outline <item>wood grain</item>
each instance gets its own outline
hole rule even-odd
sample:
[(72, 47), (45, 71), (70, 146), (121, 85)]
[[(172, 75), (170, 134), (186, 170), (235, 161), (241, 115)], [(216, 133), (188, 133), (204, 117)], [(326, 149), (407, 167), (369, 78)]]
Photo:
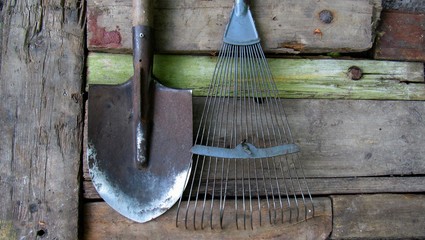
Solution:
[(391, 10), (404, 11), (422, 13), (420, 12), (425, 12), (425, 2), (422, 0), (383, 0), (382, 3), (383, 4), (383, 8)]
[[(234, 222), (234, 218), (230, 212), (224, 219), (224, 224), (225, 230), (221, 230), (217, 225), (213, 230), (208, 226), (203, 229), (194, 230), (190, 224), (187, 230), (182, 222), (176, 229), (176, 206), (169, 210), (165, 214), (154, 220), (143, 224), (139, 224), (126, 219), (117, 213), (104, 203), (88, 203), (84, 205), (84, 234), (83, 239), (169, 239), (276, 239), (326, 239), (330, 234), (332, 227), (332, 216), (331, 203), (329, 198), (317, 198), (315, 202), (315, 217), (306, 221), (302, 221), (295, 223), (277, 223), (272, 225), (268, 222), (259, 227), (259, 222), (254, 222), (254, 229), (242, 230), (244, 228), (236, 229)], [(192, 216), (189, 216), (188, 222), (192, 223)], [(230, 206), (233, 203), (229, 201)], [(266, 211), (263, 216), (266, 216)]]
[[(3, 23), (4, 19), (3, 17), (4, 13), (3, 8), (4, 10), (3, 3), (4, 2), (1, 2), (0, 11), (0, 19), (3, 21), (0, 21), (0, 49), (3, 49), (3, 43), (2, 45), (3, 39)], [(0, 72), (1, 70), (2, 54), (0, 54)]]
[(381, 195), (360, 195), (332, 196), (333, 208), (333, 231), (330, 239), (421, 239), (425, 238), (425, 217), (423, 213), (425, 210), (425, 195), (408, 195), (400, 194), (396, 195), (386, 194)]
[[(425, 191), (425, 178), (419, 176), (415, 177), (409, 176), (404, 177), (357, 177), (335, 178), (307, 178), (306, 181), (312, 194), (317, 195), (344, 194), (360, 194), (383, 193), (416, 193)], [(94, 187), (89, 177), (83, 181), (83, 196), (85, 199), (96, 200), (101, 200), (101, 198)], [(215, 194), (219, 194), (219, 189), (216, 189)], [(229, 185), (233, 186), (234, 182), (229, 182)], [(278, 188), (274, 188), (275, 193)]]
[[(304, 98), (353, 99), (407, 100), (425, 100), (424, 68), (422, 63), (414, 62), (404, 62), (360, 60), (310, 59), (286, 59), (270, 58), (268, 61), (281, 97), (288, 98)], [(217, 61), (217, 57), (197, 56), (155, 55), (154, 62), (154, 75), (164, 84), (170, 87), (192, 89), (195, 96), (206, 96), (213, 72)], [(88, 84), (115, 84), (127, 81), (133, 74), (131, 55), (91, 53), (88, 59)], [(356, 66), (361, 69), (363, 73), (359, 81), (350, 80), (348, 73), (351, 66)]]
[(377, 59), (400, 60), (411, 61), (420, 61), (425, 62), (425, 13), (409, 13), (385, 11), (382, 14), (382, 19), (378, 30), (378, 36), (376, 41), (376, 45), (374, 49), (374, 58)]
[(79, 195), (79, 179), (82, 133), (82, 103), (82, 75), (84, 68), (84, 8), (83, 1), (1, 1), (4, 13), (1, 20), (3, 28), (1, 56), (0, 83), (0, 193), (0, 239), (34, 239), (42, 237), (48, 239), (78, 239)]
[[(252, 6), (253, 15), (266, 52), (283, 53), (350, 52), (364, 51), (372, 47), (374, 36), (374, 31), (381, 9), (381, 0), (334, 0), (310, 1), (287, 0), (283, 1), (273, 0), (253, 1)], [(162, 0), (156, 3), (154, 22), (155, 28), (155, 41), (156, 49), (161, 52), (213, 52), (219, 49), (224, 31), (229, 18), (233, 2), (224, 0), (212, 1), (204, 1), (186, 0), (182, 1)], [(131, 2), (119, 0), (96, 1), (90, 0), (88, 4), (88, 32), (87, 45), (90, 51), (102, 51), (127, 52), (131, 51)], [(319, 13), (323, 10), (330, 10), (333, 14), (333, 21), (327, 25), (319, 20)]]
[[(296, 142), (301, 148), (300, 160), (304, 168), (311, 191), (316, 194), (345, 193), (397, 192), (420, 192), (424, 190), (424, 180), (422, 176), (425, 172), (424, 158), (425, 154), (422, 144), (425, 138), (424, 118), (425, 102), (421, 101), (368, 101), (346, 100), (282, 100)], [(196, 129), (203, 106), (204, 98), (194, 98), (194, 124)], [(85, 188), (87, 198), (97, 197), (92, 188)], [(89, 176), (85, 170), (85, 179), (90, 180)], [(92, 186), (88, 182), (86, 186)]]

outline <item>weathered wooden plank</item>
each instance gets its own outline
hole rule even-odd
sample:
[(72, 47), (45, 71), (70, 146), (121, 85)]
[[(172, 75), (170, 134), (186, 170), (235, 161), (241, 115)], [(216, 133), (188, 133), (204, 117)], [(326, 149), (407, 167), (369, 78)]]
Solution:
[(0, 193), (0, 239), (34, 239), (38, 238), (55, 239), (78, 239), (79, 197), (79, 176), (82, 134), (82, 75), (84, 68), (84, 1), (29, 1), (1, 1), (0, 7), (6, 14), (2, 15), (1, 21), (3, 27), (0, 76)]
[(424, 12), (425, 12), (425, 2), (422, 0), (382, 0), (383, 8), (386, 9), (402, 11), (417, 12), (417, 13)]
[[(425, 100), (424, 68), (423, 64), (415, 62), (402, 62), (359, 60), (309, 59), (268, 59), (270, 67), (281, 96), (285, 98), (315, 98), (344, 99), (370, 99), (393, 100)], [(164, 84), (171, 87), (192, 89), (195, 96), (206, 96), (217, 59), (217, 57), (197, 56), (155, 55), (154, 62), (154, 75)], [(104, 83), (109, 84), (118, 83), (127, 81), (132, 74), (132, 60), (131, 55), (91, 53), (88, 59), (88, 65), (89, 69), (88, 82), (94, 84)], [(360, 80), (351, 80), (348, 74), (351, 66), (358, 66), (363, 72)]]
[(359, 195), (337, 196), (332, 196), (333, 208), (333, 231), (330, 239), (421, 239), (425, 238), (425, 206), (425, 195), (394, 195), (387, 194), (383, 195)]
[[(0, 5), (0, 18), (2, 21), (0, 21), (0, 49), (3, 49), (3, 43), (2, 45), (3, 40), (2, 36), (3, 34), (3, 13), (4, 15), (3, 7), (3, 3), (1, 0)], [(0, 54), (0, 72), (1, 70), (2, 54)]]
[(402, 175), (421, 174), (425, 173), (425, 166), (424, 162), (425, 150), (422, 146), (425, 136), (424, 122), (425, 102), (389, 101), (305, 100), (293, 100), (284, 105), (295, 141), (301, 148), (300, 158), (303, 162), (308, 177), (338, 177)]
[[(306, 221), (290, 224), (290, 223), (271, 225), (268, 222), (259, 227), (258, 219), (254, 218), (254, 229), (246, 228), (248, 230), (236, 229), (234, 216), (230, 213), (224, 217), (224, 231), (218, 226), (211, 230), (208, 225), (204, 229), (193, 230), (192, 224), (186, 230), (182, 222), (176, 229), (176, 206), (171, 209), (155, 220), (142, 224), (135, 223), (121, 216), (104, 203), (88, 203), (84, 205), (83, 227), (84, 227), (83, 239), (147, 239), (151, 238), (160, 239), (263, 239), (326, 239), (329, 235), (332, 229), (332, 216), (331, 203), (329, 198), (317, 198), (315, 202), (315, 217)], [(229, 211), (233, 208), (232, 201), (229, 201)], [(193, 216), (189, 216), (188, 221), (192, 223)], [(268, 212), (264, 212), (264, 216), (267, 216)]]
[(425, 12), (419, 13), (411, 13), (395, 12), (383, 11), (381, 18), (381, 22), (378, 28), (378, 36), (376, 42), (376, 46), (374, 50), (374, 57), (377, 59), (402, 60), (415, 61), (425, 61)]
[[(372, 47), (375, 27), (381, 10), (381, 0), (334, 0), (310, 1), (287, 0), (283, 1), (274, 0), (252, 1), (253, 14), (266, 52), (287, 53), (338, 52), (353, 52), (364, 51)], [(186, 0), (182, 1), (162, 0), (156, 2), (155, 17), (155, 41), (156, 49), (161, 52), (213, 52), (220, 48), (225, 27), (229, 18), (233, 2), (223, 0), (209, 1)], [(116, 52), (131, 51), (131, 8), (131, 2), (120, 0), (94, 1), (90, 0), (88, 4), (88, 32), (87, 47), (93, 51), (112, 51)], [(329, 10), (332, 14), (333, 20), (328, 24), (321, 21), (319, 15), (322, 10)]]
[[(360, 177), (328, 178), (307, 178), (306, 181), (310, 190), (313, 195), (344, 194), (359, 194), (382, 193), (398, 193), (402, 192), (407, 193), (425, 192), (425, 177)], [(88, 176), (83, 182), (83, 197), (86, 199), (97, 200), (101, 200), (92, 183), (90, 178)], [(234, 186), (234, 182), (230, 181), (228, 186)], [(219, 195), (219, 189), (216, 189), (215, 196)], [(276, 193), (277, 188), (273, 188)], [(261, 179), (259, 185), (262, 185)]]
[[(285, 108), (295, 141), (301, 148), (300, 160), (303, 164), (308, 183), (313, 193), (318, 194), (343, 193), (399, 192), (420, 192), (424, 190), (424, 178), (419, 176), (425, 174), (425, 149), (421, 146), (425, 139), (424, 117), (425, 109), (425, 102), (407, 101), (381, 101), (315, 100), (282, 100)], [(204, 98), (194, 98), (194, 120), (195, 130), (198, 124), (204, 102)], [(92, 196), (96, 198), (94, 191), (86, 187), (86, 197)], [(85, 169), (84, 178), (89, 181), (89, 177)]]
[[(299, 195), (303, 194), (308, 197), (308, 191), (304, 184), (307, 183), (309, 189), (311, 194), (316, 195), (341, 194), (354, 194), (377, 193), (387, 193), (412, 192), (410, 193), (422, 192), (424, 189), (423, 183), (425, 182), (425, 178), (421, 177), (357, 177), (351, 178), (346, 177), (342, 178), (311, 178), (295, 180), (301, 184), (300, 188), (297, 186), (294, 190), (290, 185), (287, 189), (285, 186), (285, 181), (287, 186), (290, 180), (279, 178), (279, 183), (280, 189), (285, 189), (285, 195), (287, 190), (289, 196), (294, 194)], [(237, 191), (237, 196), (241, 196), (243, 188), (246, 195), (257, 196), (259, 191), (259, 195), (264, 195), (264, 187), (259, 189), (252, 188), (249, 191), (249, 180), (245, 179), (243, 183), (240, 179), (236, 180), (236, 182), (232, 179), (227, 181), (228, 187), (226, 192), (228, 196), (235, 196), (235, 188)], [(262, 179), (252, 179), (250, 183), (254, 187), (258, 182), (258, 186), (265, 186), (268, 192), (279, 192), (275, 182), (270, 183), (267, 175), (265, 181)], [(200, 189), (201, 194), (207, 192), (216, 196), (220, 196), (220, 181), (216, 180), (216, 184), (214, 189), (212, 182), (213, 182), (211, 178), (207, 189), (204, 179)], [(190, 193), (186, 191), (185, 195), (188, 196)], [(194, 197), (197, 194), (192, 193)], [(273, 175), (271, 179), (274, 180)]]

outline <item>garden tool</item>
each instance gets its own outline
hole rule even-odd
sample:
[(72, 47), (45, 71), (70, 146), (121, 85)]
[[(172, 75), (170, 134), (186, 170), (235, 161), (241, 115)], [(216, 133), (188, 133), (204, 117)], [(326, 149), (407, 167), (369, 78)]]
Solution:
[[(206, 223), (212, 228), (227, 228), (223, 225), (225, 217), (233, 218), (237, 228), (254, 228), (254, 222), (264, 223), (264, 218), (271, 224), (306, 220), (314, 215), (314, 206), (298, 154), (300, 147), (294, 143), (291, 131), (278, 94), (278, 90), (273, 79), (268, 63), (261, 46), (259, 36), (247, 0), (236, 0), (224, 36), (223, 42), (208, 92), (196, 137), (195, 144), (191, 149), (194, 165), (188, 185), (188, 192), (179, 200), (176, 222), (177, 227), (181, 221), (186, 228), (203, 229)], [(266, 218), (262, 213), (263, 205), (267, 209)], [(234, 206), (229, 206), (228, 201)]]
[(192, 98), (191, 91), (173, 89), (163, 86), (152, 75), (153, 49), (153, 23), (152, 0), (133, 0), (133, 55), (134, 75), (125, 83), (117, 85), (89, 85), (88, 114), (88, 159), (89, 171), (96, 189), (105, 202), (125, 217), (138, 222), (145, 222), (155, 218), (162, 214), (175, 204), (185, 187), (186, 177), (191, 168), (191, 158), (190, 149), (193, 144), (192, 139)]

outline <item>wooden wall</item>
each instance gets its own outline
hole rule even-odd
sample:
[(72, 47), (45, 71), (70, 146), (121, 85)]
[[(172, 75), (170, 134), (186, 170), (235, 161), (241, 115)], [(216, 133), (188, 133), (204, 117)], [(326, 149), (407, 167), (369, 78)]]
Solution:
[[(85, 169), (84, 197), (93, 201), (85, 205), (86, 237), (100, 239), (109, 236), (128, 238), (136, 236), (166, 238), (172, 235), (181, 238), (218, 238), (231, 239), (254, 238), (305, 239), (418, 238), (425, 236), (422, 225), (415, 219), (422, 219), (419, 212), (424, 209), (421, 199), (425, 181), (423, 177), (425, 159), (421, 144), (425, 137), (423, 118), (425, 111), (425, 94), (422, 35), (424, 31), (420, 12), (387, 12), (389, 8), (396, 9), (402, 7), (390, 1), (383, 1), (386, 8), (382, 13), (381, 1), (285, 1), (285, 5), (272, 1), (255, 2), (253, 13), (263, 40), (264, 49), (271, 57), (269, 61), (276, 82), (297, 143), (302, 147), (301, 157), (311, 192), (317, 198), (318, 214), (314, 220), (280, 227), (267, 226), (249, 231), (240, 231), (234, 229), (197, 231), (174, 228), (174, 208), (153, 222), (146, 224), (136, 224), (121, 217), (100, 201)], [(165, 0), (157, 2), (155, 10), (156, 52), (154, 63), (154, 75), (168, 86), (193, 89), (195, 126), (199, 119), (207, 87), (217, 60), (215, 56), (220, 44), (227, 16), (232, 4), (226, 1), (181, 1), (177, 5)], [(88, 63), (89, 69), (88, 82), (112, 84), (125, 81), (132, 75), (131, 56), (123, 54), (130, 52), (130, 32), (122, 27), (131, 21), (120, 11), (131, 8), (128, 4), (113, 0), (100, 3), (96, 2), (89, 3)], [(105, 34), (119, 34), (119, 41), (99, 42), (96, 37)], [(320, 15), (321, 10), (331, 10), (334, 20), (330, 23), (321, 22)], [(402, 32), (404, 27), (411, 29), (407, 38), (398, 38), (397, 31)], [(354, 67), (360, 69), (359, 81), (349, 70)], [(402, 43), (409, 38), (409, 48)], [(405, 2), (405, 8), (416, 8)], [(114, 221), (114, 228), (110, 228), (109, 221)], [(300, 55), (274, 55), (283, 53)], [(403, 20), (403, 25), (395, 24)]]
[(77, 239), (79, 224), (80, 173), (82, 145), (83, 113), (83, 81), (85, 52), (84, 47), (85, 7), (82, 1), (30, 1), (0, 1), (1, 18), (0, 23), (1, 54), (0, 83), (0, 239)]
[[(422, 144), (425, 138), (424, 32), (423, 1), (362, 0), (282, 1), (253, 1), (253, 13), (274, 73), (295, 138), (302, 148), (302, 160), (317, 209), (316, 217), (310, 220), (279, 226), (265, 226), (251, 230), (214, 230), (192, 231), (174, 227), (175, 207), (159, 218), (146, 224), (138, 224), (121, 217), (99, 198), (92, 185), (85, 164), (83, 134), (86, 92), (85, 73), (91, 83), (125, 81), (131, 74), (130, 2), (119, 0), (97, 1), (0, 1), (0, 192), (0, 239), (128, 239), (153, 238), (292, 239), (296, 238), (315, 239), (392, 239), (425, 238), (424, 224), (425, 156)], [(159, 79), (174, 87), (189, 87), (194, 89), (195, 123), (201, 111), (205, 90), (216, 61), (215, 57), (233, 1), (157, 0), (155, 6), (156, 40), (155, 73)], [(330, 24), (320, 20), (321, 10), (330, 10), (334, 16)], [(361, 68), (360, 80), (354, 80), (349, 70), (353, 66)]]
[[(264, 48), (265, 52), (283, 53), (359, 52), (370, 49), (373, 45), (374, 31), (381, 12), (381, 0), (371, 0), (309, 1), (287, 0), (282, 4), (274, 0), (252, 1), (252, 7), (256, 23)], [(223, 33), (229, 17), (233, 2), (224, 0), (210, 1), (184, 0), (180, 1), (158, 0), (155, 6), (155, 45), (158, 52), (213, 52), (220, 48)], [(131, 23), (131, 3), (126, 1), (109, 0), (105, 1), (88, 1), (88, 50), (120, 52), (127, 52), (131, 51)], [(324, 10), (330, 11), (332, 20), (330, 24), (320, 19), (320, 13)]]

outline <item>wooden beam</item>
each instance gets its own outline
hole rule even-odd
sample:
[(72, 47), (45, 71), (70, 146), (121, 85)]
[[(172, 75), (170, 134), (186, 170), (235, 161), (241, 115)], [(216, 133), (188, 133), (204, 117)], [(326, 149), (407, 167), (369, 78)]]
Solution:
[[(240, 228), (236, 230), (235, 223), (235, 219), (232, 212), (232, 200), (228, 201), (229, 206), (224, 217), (224, 230), (221, 230), (219, 226), (214, 224), (214, 230), (208, 225), (202, 230), (199, 228), (195, 231), (190, 223), (186, 230), (182, 221), (176, 229), (176, 206), (166, 212), (165, 214), (154, 220), (143, 224), (139, 224), (126, 219), (117, 213), (105, 203), (88, 203), (84, 205), (84, 214), (83, 221), (84, 233), (83, 239), (141, 239), (148, 238), (167, 239), (171, 238), (176, 239), (297, 239), (301, 238), (312, 239), (326, 239), (332, 230), (332, 218), (331, 203), (329, 198), (317, 198), (315, 202), (315, 217), (307, 220), (294, 223), (281, 223), (271, 224), (266, 221), (260, 226), (257, 217), (253, 223), (254, 229), (250, 229), (250, 225), (246, 230), (243, 230), (243, 220), (239, 219)], [(263, 206), (263, 217), (268, 215), (267, 209)], [(193, 222), (193, 217), (191, 214), (188, 219), (189, 223)], [(216, 222), (218, 215), (212, 220)], [(200, 225), (200, 219), (196, 224)], [(215, 204), (216, 209), (219, 204)]]
[(0, 239), (78, 239), (79, 197), (79, 176), (82, 141), (83, 100), (82, 91), (82, 77), (84, 69), (84, 1), (43, 1), (30, 0), (26, 1), (1, 1), (1, 7), (6, 14), (0, 16), (3, 28), (0, 76), (0, 198)]
[(375, 59), (401, 60), (414, 61), (420, 61), (425, 62), (425, 13), (408, 13), (384, 11), (382, 14), (382, 19), (377, 31), (378, 31), (378, 35), (375, 48), (374, 49), (374, 55)]
[[(365, 51), (371, 48), (374, 40), (374, 29), (378, 20), (381, 9), (381, 0), (332, 0), (310, 1), (287, 0), (283, 1), (276, 0), (252, 1), (252, 11), (266, 52), (283, 53), (353, 52)], [(185, 0), (181, 1), (167, 0), (162, 0), (156, 2), (155, 15), (155, 47), (160, 52), (213, 52), (220, 48), (223, 34), (231, 12), (233, 1), (220, 0), (214, 1), (205, 1)], [(97, 1), (88, 0), (88, 32), (87, 45), (90, 51), (130, 52), (132, 47), (131, 26), (131, 2), (118, 0)], [(327, 10), (332, 13), (332, 20), (329, 24), (321, 21), (319, 15), (322, 10)]]
[[(344, 194), (360, 194), (383, 193), (412, 193), (425, 192), (425, 177), (415, 177), (410, 176), (406, 177), (355, 177), (333, 178), (307, 178), (306, 181), (310, 190), (313, 195)], [(87, 176), (83, 182), (83, 196), (85, 199), (96, 200), (102, 200), (98, 193), (96, 191), (90, 178)], [(230, 181), (229, 185), (234, 187), (234, 181)], [(219, 195), (219, 189), (216, 189), (215, 195)], [(277, 188), (273, 188), (276, 193)]]
[[(308, 59), (273, 59), (268, 59), (273, 76), (280, 92), (280, 96), (286, 98), (304, 98), (355, 99), (404, 100), (425, 100), (424, 68), (422, 63), (361, 60)], [(154, 62), (154, 75), (164, 84), (170, 87), (193, 89), (194, 96), (206, 96), (217, 59), (216, 57), (196, 56), (155, 55)], [(88, 84), (115, 84), (127, 81), (133, 72), (131, 55), (113, 54), (91, 53), (88, 59)], [(348, 69), (353, 66), (359, 67), (363, 73), (361, 79), (356, 81), (350, 79)]]
[(332, 196), (333, 210), (333, 231), (330, 239), (421, 239), (425, 238), (425, 214), (425, 195), (397, 195), (385, 194), (383, 195), (358, 195)]
[[(3, 7), (3, 2), (1, 2), (0, 13), (0, 20), (1, 18), (0, 25), (0, 50), (4, 49), (3, 48), (3, 36), (2, 38), (3, 34), (3, 25), (4, 19), (3, 21), (4, 17), (3, 19), (4, 12)], [(1, 70), (2, 55), (0, 51), (0, 53), (0, 72)]]
[[(425, 178), (420, 176), (425, 174), (424, 162), (425, 150), (422, 145), (425, 134), (423, 126), (425, 107), (425, 101), (368, 101), (346, 100), (282, 100), (295, 141), (301, 148), (300, 160), (305, 172), (309, 186), (314, 194), (366, 193), (381, 192), (424, 192)], [(198, 124), (205, 98), (194, 98), (193, 102), (195, 130)], [(84, 184), (85, 197), (90, 198), (98, 198), (90, 182)], [(84, 178), (87, 182), (91, 180), (85, 164)]]

